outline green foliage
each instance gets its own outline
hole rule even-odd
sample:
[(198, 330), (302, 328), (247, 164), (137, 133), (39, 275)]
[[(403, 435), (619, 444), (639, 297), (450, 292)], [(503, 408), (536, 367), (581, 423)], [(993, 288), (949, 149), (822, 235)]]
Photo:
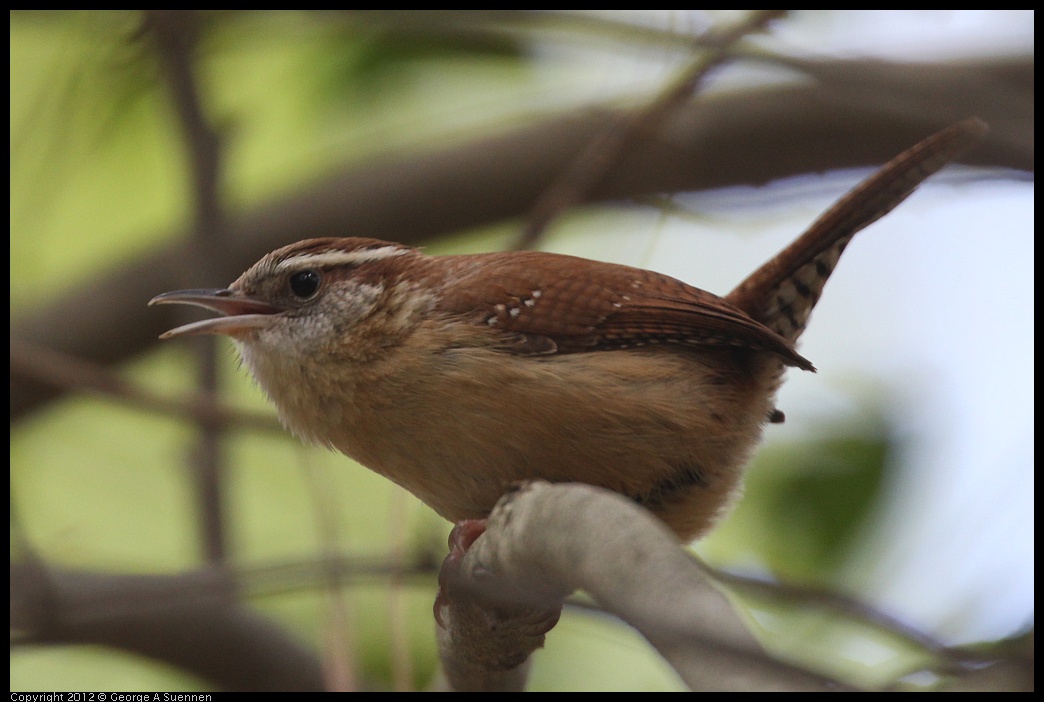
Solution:
[(881, 493), (890, 446), (887, 436), (846, 436), (842, 434), (823, 438), (806, 443), (775, 447), (767, 460), (788, 468), (767, 472), (751, 479), (756, 482), (764, 528), (765, 557), (770, 568), (783, 579), (803, 581), (835, 570), (844, 563), (853, 541), (864, 529)]
[(842, 424), (824, 429), (818, 437), (802, 443), (772, 443), (758, 454), (749, 473), (744, 496), (732, 516), (700, 546), (713, 561), (755, 562), (783, 581), (825, 583), (845, 565), (852, 546), (865, 531), (884, 491), (894, 442), (880, 417), (854, 426)]

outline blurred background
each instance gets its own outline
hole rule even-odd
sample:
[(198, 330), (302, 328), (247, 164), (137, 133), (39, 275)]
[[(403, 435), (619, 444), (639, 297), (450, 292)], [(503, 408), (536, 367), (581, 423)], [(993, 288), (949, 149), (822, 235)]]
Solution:
[[(793, 11), (737, 41), (726, 58), (686, 93), (671, 92), (710, 53), (698, 38), (745, 21), (745, 12), (11, 12), (11, 690), (216, 690), (235, 661), (195, 661), (192, 630), (161, 651), (154, 640), (192, 617), (172, 605), (231, 598), (278, 659), (317, 657), (328, 688), (422, 689), (437, 669), (431, 606), (449, 525), (406, 493), (338, 454), (302, 445), (282, 431), (226, 341), (158, 343), (156, 336), (183, 318), (144, 306), (153, 295), (176, 288), (224, 286), (270, 249), (311, 236), (371, 236), (423, 246), (432, 253), (488, 251), (529, 243), (543, 249), (656, 269), (722, 295), (785, 245), (873, 168), (943, 125), (977, 114), (993, 127), (987, 142), (855, 239), (832, 277), (800, 346), (819, 373), (791, 373), (778, 401), (788, 421), (768, 427), (742, 502), (718, 530), (692, 547), (709, 563), (731, 573), (848, 597), (889, 618), (885, 625), (786, 591), (773, 598), (735, 592), (735, 602), (770, 652), (836, 678), (868, 687), (951, 685), (941, 672), (954, 646), (973, 646), (989, 658), (1033, 655), (1033, 14), (1013, 11)], [(678, 677), (638, 635), (609, 617), (569, 609), (534, 660), (530, 690), (680, 690)], [(587, 183), (572, 170), (584, 148), (632, 115), (646, 115)], [(577, 192), (566, 211), (538, 204), (564, 182)], [(231, 415), (201, 399), (218, 394)], [(1025, 684), (1015, 675), (990, 687)]]

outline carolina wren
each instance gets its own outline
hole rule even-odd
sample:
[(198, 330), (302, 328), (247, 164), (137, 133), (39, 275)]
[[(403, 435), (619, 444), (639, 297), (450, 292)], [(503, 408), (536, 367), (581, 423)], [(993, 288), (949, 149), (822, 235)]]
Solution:
[(935, 134), (901, 154), (833, 206), (802, 235), (723, 298), (656, 272), (551, 253), (511, 252), (431, 257), (404, 245), (362, 238), (304, 240), (267, 254), (227, 289), (176, 291), (157, 296), (149, 304), (183, 303), (209, 308), (226, 316), (185, 325), (164, 333), (163, 338), (212, 333), (231, 336), (250, 371), (278, 409), (282, 421), (299, 437), (336, 449), (404, 487), (450, 521), (485, 517), (511, 483), (528, 479), (586, 482), (620, 492), (656, 513), (681, 539), (690, 540), (708, 529), (737, 493), (743, 470), (768, 421), (783, 421), (773, 402), (786, 366), (815, 370), (794, 346), (826, 281), (853, 235), (903, 201), (922, 181), (975, 143), (987, 129), (983, 122), (972, 118)]

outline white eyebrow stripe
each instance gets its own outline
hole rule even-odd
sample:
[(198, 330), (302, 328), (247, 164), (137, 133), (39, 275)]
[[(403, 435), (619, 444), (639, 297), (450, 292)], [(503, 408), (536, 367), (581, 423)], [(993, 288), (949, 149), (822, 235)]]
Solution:
[(331, 251), (322, 253), (304, 254), (295, 255), (278, 262), (275, 266), (276, 270), (298, 269), (312, 266), (317, 267), (347, 265), (354, 265), (381, 260), (410, 253), (410, 249), (393, 246), (385, 246), (371, 249), (361, 249), (353, 251)]

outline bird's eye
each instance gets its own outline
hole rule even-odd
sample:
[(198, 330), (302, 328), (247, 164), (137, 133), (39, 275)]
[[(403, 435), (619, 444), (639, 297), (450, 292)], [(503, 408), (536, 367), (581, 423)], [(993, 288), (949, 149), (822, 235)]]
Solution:
[(307, 299), (313, 296), (320, 286), (321, 280), (320, 274), (313, 270), (305, 270), (295, 273), (289, 277), (289, 282), (290, 288), (293, 294), (299, 298), (303, 299)]

